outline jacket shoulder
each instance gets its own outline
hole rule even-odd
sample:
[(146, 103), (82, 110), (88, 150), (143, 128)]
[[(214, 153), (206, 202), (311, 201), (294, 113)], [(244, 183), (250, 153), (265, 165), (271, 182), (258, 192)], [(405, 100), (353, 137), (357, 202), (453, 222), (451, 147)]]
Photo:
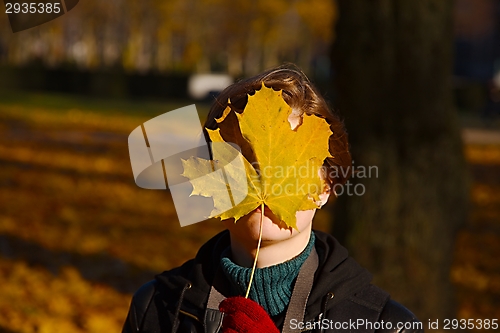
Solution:
[(123, 333), (138, 332), (140, 329), (146, 313), (153, 299), (155, 293), (157, 289), (157, 280), (153, 280), (148, 282), (143, 285), (137, 290), (133, 296), (127, 318), (123, 328)]
[(380, 313), (390, 298), (390, 295), (384, 290), (372, 284), (370, 284), (364, 288), (360, 291), (355, 294), (351, 297), (351, 301), (352, 301), (358, 304), (376, 311)]
[(411, 311), (399, 303), (391, 299), (389, 294), (384, 290), (374, 285), (370, 284), (359, 292), (350, 297), (348, 303), (343, 303), (343, 308), (341, 312), (345, 312), (344, 316), (345, 322), (349, 319), (364, 319), (366, 323), (379, 323), (379, 329), (375, 330), (376, 333), (419, 333), (423, 332), (423, 325)]
[(380, 316), (380, 321), (389, 322), (393, 323), (393, 325), (400, 325), (399, 330), (388, 330), (387, 332), (415, 333), (424, 332), (423, 325), (412, 312), (405, 307), (399, 303), (393, 300), (389, 300), (384, 307), (382, 312)]

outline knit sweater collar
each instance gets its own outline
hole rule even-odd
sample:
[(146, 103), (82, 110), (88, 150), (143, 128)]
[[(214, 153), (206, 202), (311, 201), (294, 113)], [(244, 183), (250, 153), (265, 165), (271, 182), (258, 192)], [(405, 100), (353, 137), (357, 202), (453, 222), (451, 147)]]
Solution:
[[(299, 255), (294, 258), (279, 264), (263, 268), (256, 268), (252, 288), (250, 289), (249, 298), (257, 302), (272, 316), (279, 314), (285, 310), (290, 300), (293, 289), (294, 282), (299, 272), (302, 265), (309, 255), (315, 242), (315, 237), (314, 232), (311, 232), (311, 236), (305, 249)], [(231, 283), (234, 294), (245, 295), (252, 269), (240, 266), (234, 263), (229, 256), (230, 251), (224, 251), (221, 260), (221, 268)]]

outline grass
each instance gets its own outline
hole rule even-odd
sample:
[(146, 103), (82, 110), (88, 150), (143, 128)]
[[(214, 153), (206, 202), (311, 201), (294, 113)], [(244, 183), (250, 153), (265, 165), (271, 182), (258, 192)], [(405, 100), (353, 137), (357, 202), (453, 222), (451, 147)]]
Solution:
[[(128, 154), (127, 135), (143, 122), (166, 112), (193, 103), (188, 101), (160, 102), (114, 101), (31, 93), (0, 93), (0, 234), (2, 246), (0, 264), (0, 326), (16, 332), (103, 332), (120, 331), (132, 292), (157, 272), (176, 266), (194, 255), (201, 244), (222, 228), (215, 220), (182, 229), (178, 222), (168, 191), (151, 191), (138, 188), (133, 180)], [(207, 108), (202, 104), (198, 110), (206, 114)], [(167, 255), (176, 248), (176, 256)]]

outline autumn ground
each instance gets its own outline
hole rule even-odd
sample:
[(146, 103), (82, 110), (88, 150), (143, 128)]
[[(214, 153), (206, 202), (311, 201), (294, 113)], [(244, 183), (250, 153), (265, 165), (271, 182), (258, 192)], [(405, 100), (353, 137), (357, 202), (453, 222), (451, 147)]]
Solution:
[[(0, 93), (0, 331), (9, 332), (69, 333), (92, 332), (119, 332), (125, 316), (132, 292), (142, 283), (150, 279), (154, 274), (181, 263), (195, 254), (198, 247), (222, 227), (215, 221), (209, 221), (186, 227), (180, 228), (168, 191), (143, 190), (137, 187), (132, 178), (127, 145), (127, 136), (138, 125), (155, 116), (188, 104), (86, 100), (80, 97), (13, 93)], [(458, 318), (500, 318), (500, 140), (481, 138), (481, 132), (468, 131), (466, 149), (472, 177), (470, 220), (457, 237), (454, 266), (450, 277), (457, 287)], [(318, 216), (317, 227), (326, 230), (328, 217), (324, 211)]]

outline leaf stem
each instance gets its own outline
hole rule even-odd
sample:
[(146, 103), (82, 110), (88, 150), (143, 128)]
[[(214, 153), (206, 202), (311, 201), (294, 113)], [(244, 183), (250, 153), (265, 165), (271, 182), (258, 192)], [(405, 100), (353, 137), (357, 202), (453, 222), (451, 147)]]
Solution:
[(251, 287), (252, 284), (257, 262), (260, 248), (262, 239), (263, 228), (264, 208), (264, 203), (261, 203), (261, 216), (260, 223), (259, 238), (256, 252), (250, 278), (249, 284), (246, 293), (245, 298), (248, 298)]

